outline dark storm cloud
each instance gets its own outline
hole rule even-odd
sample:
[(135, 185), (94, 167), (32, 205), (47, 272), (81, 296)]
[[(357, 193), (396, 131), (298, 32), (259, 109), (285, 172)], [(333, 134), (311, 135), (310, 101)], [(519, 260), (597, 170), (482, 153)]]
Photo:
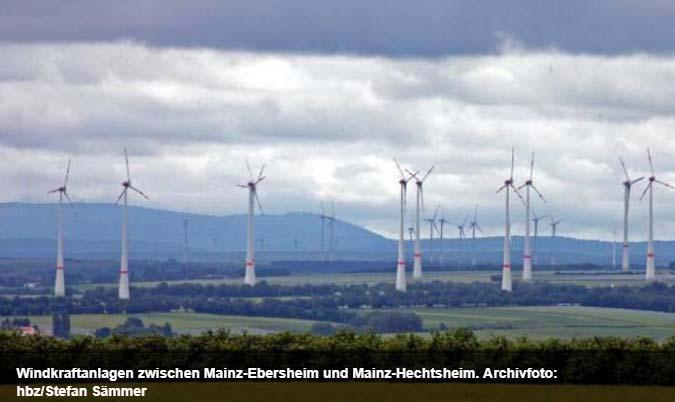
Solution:
[(5, 0), (0, 10), (0, 40), (8, 42), (54, 42), (135, 40), (155, 46), (202, 47), (265, 51), (370, 54), (393, 56), (435, 56), (451, 54), (497, 53), (503, 44), (513, 41), (529, 49), (555, 48), (565, 52), (582, 53), (618, 54), (639, 52), (672, 53), (675, 47), (675, 5), (672, 1), (586, 0), (453, 1), (443, 0), (369, 0), (318, 1), (314, 0), (271, 0), (181, 1), (177, 0), (121, 1), (69, 1)]

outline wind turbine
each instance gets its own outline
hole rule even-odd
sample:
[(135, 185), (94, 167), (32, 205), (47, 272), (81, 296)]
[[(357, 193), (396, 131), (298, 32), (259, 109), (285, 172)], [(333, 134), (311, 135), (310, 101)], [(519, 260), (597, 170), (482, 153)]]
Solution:
[(48, 194), (59, 193), (58, 216), (57, 243), (57, 260), (54, 293), (55, 297), (64, 297), (65, 295), (64, 260), (63, 229), (63, 198), (65, 197), (69, 205), (73, 208), (73, 205), (67, 191), (67, 186), (71, 162), (69, 158), (64, 182), (62, 186), (48, 192)]
[(118, 205), (123, 198), (123, 211), (122, 234), (122, 252), (120, 264), (120, 278), (118, 294), (120, 300), (129, 300), (129, 286), (128, 263), (128, 190), (130, 189), (136, 192), (149, 201), (149, 197), (139, 189), (133, 186), (130, 178), (128, 157), (126, 149), (124, 147), (125, 162), (126, 168), (127, 180), (122, 183), (123, 189), (118, 198), (115, 205)]
[(612, 269), (615, 269), (616, 267), (616, 229), (613, 230), (612, 247)]
[(505, 230), (503, 250), (503, 271), (501, 289), (509, 293), (512, 289), (511, 262), (511, 253), (510, 212), (510, 191), (511, 189), (523, 200), (513, 182), (514, 160), (514, 149), (512, 148), (511, 168), (510, 175), (504, 182), (503, 186), (496, 191), (498, 193), (505, 189)]
[(411, 227), (408, 227), (409, 236), (411, 245), (414, 245), (414, 233), (415, 229), (414, 226), (409, 226)]
[(393, 159), (399, 171), (400, 175), (399, 183), (400, 185), (400, 225), (398, 247), (398, 254), (395, 289), (398, 291), (405, 292), (407, 288), (406, 281), (406, 272), (404, 248), (404, 226), (407, 189), (407, 184), (413, 177), (413, 175), (406, 176), (403, 170), (396, 159)]
[(472, 266), (476, 266), (475, 246), (476, 238), (476, 230), (477, 230), (481, 233), (483, 233), (482, 229), (479, 225), (477, 221), (477, 209), (478, 207), (476, 203), (475, 207), (473, 220), (470, 222), (470, 226), (469, 226), (472, 232), (471, 252), (472, 256)]
[(655, 278), (655, 254), (653, 236), (653, 193), (654, 183), (660, 184), (671, 189), (675, 188), (671, 185), (662, 181), (657, 180), (655, 176), (650, 149), (648, 148), (647, 150), (650, 167), (651, 176), (649, 178), (649, 183), (642, 194), (640, 198), (641, 201), (648, 191), (649, 193), (649, 215), (648, 240), (646, 270), (646, 275), (645, 277), (647, 281), (654, 280)]
[(433, 215), (432, 218), (426, 218), (425, 221), (429, 222), (430, 231), (429, 250), (430, 250), (429, 255), (430, 257), (428, 262), (433, 263), (434, 252), (433, 247), (433, 238), (434, 228), (438, 233), (438, 228), (436, 224), (436, 220), (439, 210), (440, 206), (438, 206)]
[(466, 237), (465, 231), (465, 227), (469, 218), (468, 214), (464, 220), (461, 224), (456, 224), (456, 226), (458, 230), (459, 249), (458, 258), (458, 263), (461, 267), (462, 262), (462, 258), (463, 244)]
[(543, 196), (533, 183), (534, 151), (532, 154), (530, 168), (530, 175), (528, 180), (524, 184), (519, 187), (519, 189), (526, 188), (525, 202), (526, 216), (526, 229), (524, 247), (524, 257), (522, 277), (523, 281), (530, 281), (532, 278), (532, 249), (530, 241), (530, 189), (532, 189), (541, 199), (545, 204), (546, 202)]
[(336, 221), (335, 214), (334, 201), (331, 201), (331, 215), (327, 217), (329, 225), (329, 261), (334, 261), (334, 225)]
[(249, 189), (248, 215), (247, 230), (247, 249), (245, 267), (245, 272), (244, 283), (250, 286), (254, 286), (256, 281), (255, 274), (255, 258), (254, 253), (255, 247), (254, 224), (254, 204), (257, 203), (260, 213), (263, 214), (263, 210), (258, 197), (257, 190), (257, 185), (267, 177), (263, 175), (265, 164), (262, 165), (257, 178), (254, 178), (252, 171), (248, 162), (248, 160), (245, 160), (250, 179), (246, 184), (239, 184), (236, 186)]
[(444, 262), (444, 225), (449, 222), (449, 221), (444, 218), (444, 212), (442, 207), (441, 209), (441, 216), (439, 219), (440, 228), (439, 232), (440, 238), (440, 256), (439, 258), (441, 266)]
[(327, 217), (325, 214), (323, 202), (322, 200), (320, 203), (321, 212), (319, 216), (321, 223), (320, 245), (321, 256), (321, 260), (325, 260), (324, 236), (325, 230), (325, 219), (326, 221)]
[(532, 251), (534, 261), (534, 265), (538, 263), (538, 231), (539, 223), (542, 219), (546, 218), (546, 215), (538, 216), (536, 214), (533, 209), (532, 212), (533, 216), (532, 221), (534, 224), (534, 245)]
[(414, 173), (406, 169), (406, 172), (415, 178), (416, 190), (416, 211), (415, 226), (416, 230), (415, 232), (414, 255), (413, 278), (422, 278), (422, 257), (420, 241), (420, 210), (424, 211), (423, 184), (424, 182), (434, 168), (434, 166), (431, 166), (424, 175), (424, 176), (420, 178)]
[(644, 177), (640, 177), (632, 181), (629, 176), (623, 160), (619, 156), (619, 160), (627, 180), (623, 182), (624, 190), (624, 221), (623, 234), (622, 257), (622, 272), (628, 272), (630, 268), (629, 249), (628, 235), (630, 194), (632, 185), (644, 179)]
[(188, 219), (189, 218), (186, 217), (182, 218), (184, 240), (183, 255), (183, 276), (187, 278), (187, 267), (189, 251), (188, 244)]
[(555, 265), (556, 261), (555, 254), (554, 255), (556, 245), (555, 244), (555, 240), (554, 242), (556, 235), (557, 227), (564, 219), (562, 218), (556, 221), (551, 213), (550, 217), (551, 221), (550, 225), (552, 230), (551, 235), (552, 240), (551, 251), (551, 261), (550, 265)]

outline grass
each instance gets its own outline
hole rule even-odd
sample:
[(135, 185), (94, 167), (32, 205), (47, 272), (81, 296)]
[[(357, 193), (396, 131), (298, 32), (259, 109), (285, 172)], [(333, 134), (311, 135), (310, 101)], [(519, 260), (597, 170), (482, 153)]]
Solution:
[[(245, 330), (250, 333), (265, 333), (285, 331), (300, 332), (307, 332), (315, 322), (308, 320), (262, 317), (231, 316), (182, 312), (173, 312), (171, 313), (123, 314), (87, 314), (71, 316), (71, 329), (74, 334), (91, 334), (95, 329), (103, 327), (114, 327), (122, 323), (130, 316), (139, 317), (147, 325), (153, 323), (162, 325), (166, 322), (170, 323), (174, 331), (179, 333), (198, 334), (210, 329), (227, 329), (235, 331)], [(38, 325), (42, 328), (51, 328), (51, 316), (30, 316), (31, 322)]]
[(525, 335), (533, 339), (605, 336), (635, 337), (640, 336), (662, 339), (675, 335), (675, 314), (669, 313), (623, 309), (571, 306), (542, 306), (540, 307), (493, 307), (431, 309), (427, 308), (414, 309), (404, 309), (416, 313), (422, 317), (424, 328), (428, 330), (435, 329), (442, 324), (449, 328), (460, 327), (471, 327), (479, 337), (483, 338), (495, 335), (502, 335), (512, 338)]
[[(524, 336), (534, 339), (604, 336), (634, 337), (641, 336), (649, 337), (659, 340), (675, 335), (675, 314), (635, 310), (573, 306), (552, 306), (548, 307), (484, 307), (462, 308), (421, 308), (399, 309), (395, 311), (411, 311), (421, 316), (426, 333), (438, 329), (441, 324), (448, 328), (470, 327), (481, 339), (496, 335), (503, 335), (509, 338)], [(146, 325), (152, 323), (159, 324), (170, 323), (175, 332), (181, 333), (196, 334), (212, 329), (222, 328), (237, 331), (245, 330), (250, 333), (265, 333), (286, 331), (297, 332), (308, 332), (316, 321), (295, 319), (217, 315), (183, 312), (161, 313), (136, 314), (132, 315), (141, 318)], [(129, 316), (122, 314), (87, 314), (70, 316), (73, 333), (79, 334), (92, 333), (95, 329), (106, 326), (113, 327), (122, 323)], [(51, 316), (32, 316), (30, 321), (47, 330), (51, 328)], [(371, 310), (356, 310), (364, 314)]]
[[(319, 400), (325, 402), (341, 401), (360, 402), (411, 401), (467, 401), (478, 402), (533, 401), (542, 402), (595, 401), (632, 402), (639, 401), (662, 402), (675, 400), (675, 387), (606, 386), (539, 385), (505, 384), (418, 383), (355, 382), (345, 383), (291, 382), (232, 382), (230, 383), (164, 383), (144, 384), (97, 384), (119, 387), (134, 385), (148, 387), (146, 395), (142, 400), (149, 402), (172, 402), (197, 401), (206, 402), (227, 400), (232, 402), (279, 401), (310, 402)], [(4, 385), (0, 387), (0, 401), (18, 401), (25, 398), (16, 398), (16, 386)], [(122, 400), (124, 398), (112, 398), (98, 397), (102, 401)], [(58, 398), (63, 401), (76, 401), (84, 398)]]

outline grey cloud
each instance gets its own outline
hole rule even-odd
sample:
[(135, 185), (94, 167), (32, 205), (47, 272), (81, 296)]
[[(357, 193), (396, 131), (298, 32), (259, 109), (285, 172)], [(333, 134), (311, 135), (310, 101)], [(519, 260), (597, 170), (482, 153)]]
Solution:
[(228, 49), (314, 53), (436, 57), (451, 54), (482, 54), (499, 52), (505, 43), (515, 42), (528, 49), (556, 49), (576, 53), (620, 54), (640, 52), (672, 53), (675, 48), (675, 5), (664, 0), (631, 1), (627, 0), (556, 0), (552, 1), (526, 0), (509, 1), (427, 0), (412, 2), (405, 0), (341, 1), (287, 0), (231, 0), (225, 1), (207, 0), (186, 2), (181, 0), (121, 1), (86, 1), (76, 0), (53, 2), (34, 0), (4, 0), (0, 20), (0, 40), (16, 42), (79, 42), (132, 40), (163, 47), (206, 47)]

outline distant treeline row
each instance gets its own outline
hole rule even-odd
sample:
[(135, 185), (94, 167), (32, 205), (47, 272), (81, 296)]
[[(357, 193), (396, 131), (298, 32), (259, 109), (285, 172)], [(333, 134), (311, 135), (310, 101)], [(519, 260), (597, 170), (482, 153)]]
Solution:
[[(319, 369), (355, 367), (392, 369), (397, 367), (416, 368), (455, 368), (472, 369), (481, 374), (485, 368), (543, 368), (557, 371), (557, 378), (547, 381), (559, 383), (598, 384), (675, 384), (675, 337), (660, 343), (647, 339), (594, 338), (584, 339), (533, 341), (523, 338), (511, 341), (499, 336), (480, 342), (470, 330), (462, 329), (453, 332), (435, 333), (428, 337), (409, 335), (381, 337), (371, 333), (360, 334), (343, 332), (324, 337), (308, 334), (237, 335), (227, 332), (208, 333), (198, 336), (163, 337), (158, 335), (136, 337), (116, 336), (100, 339), (85, 337), (63, 340), (47, 337), (30, 337), (0, 332), (0, 373), (4, 382), (15, 383), (16, 367), (49, 368), (111, 368), (138, 369), (171, 368), (200, 369), (207, 367), (248, 368), (302, 368)], [(530, 380), (539, 383), (543, 380)]]
[[(412, 284), (406, 293), (396, 292), (391, 285), (307, 285), (287, 287), (262, 283), (252, 288), (241, 285), (223, 285), (219, 286), (188, 284), (170, 286), (165, 284), (152, 288), (133, 288), (130, 302), (120, 302), (115, 288), (100, 288), (87, 291), (79, 298), (68, 298), (60, 302), (51, 297), (0, 297), (0, 316), (44, 315), (53, 312), (58, 304), (64, 303), (71, 314), (100, 313), (130, 313), (165, 312), (180, 309), (213, 314), (297, 318), (340, 323), (348, 323), (358, 315), (352, 310), (360, 308), (387, 309), (402, 307), (533, 306), (566, 304), (637, 309), (670, 312), (675, 311), (675, 287), (656, 282), (642, 287), (600, 287), (588, 288), (581, 286), (544, 283), (516, 283), (512, 293), (501, 292), (491, 283), (471, 283), (430, 282)], [(290, 296), (290, 299), (274, 299), (281, 296)]]

